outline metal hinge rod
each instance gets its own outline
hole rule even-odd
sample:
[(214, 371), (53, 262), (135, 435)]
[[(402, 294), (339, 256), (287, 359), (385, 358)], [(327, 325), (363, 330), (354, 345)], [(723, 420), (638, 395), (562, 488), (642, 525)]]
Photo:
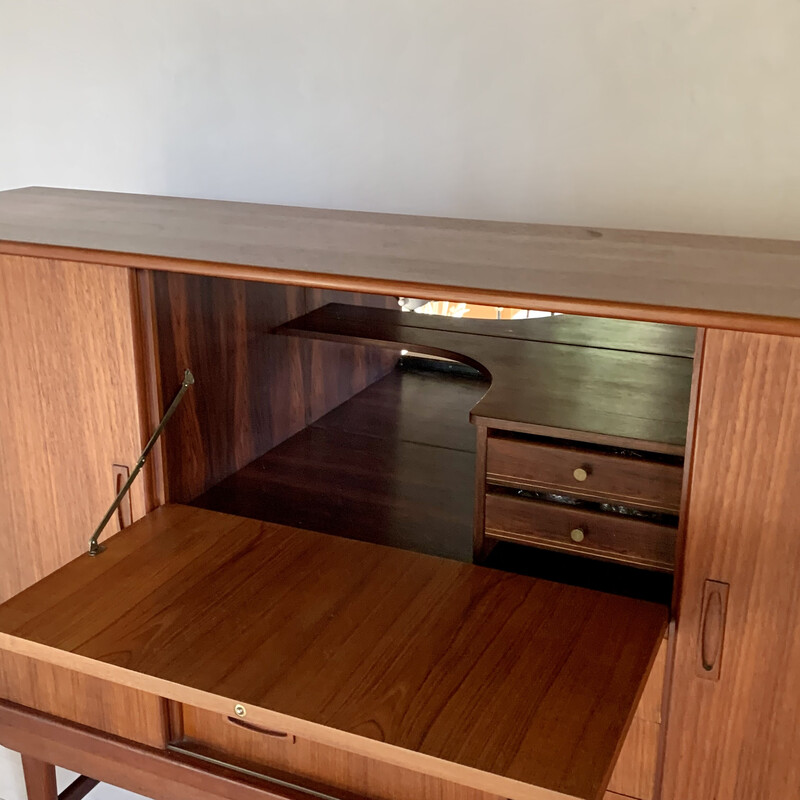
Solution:
[(148, 456), (167, 424), (179, 405), (190, 386), (194, 384), (195, 380), (191, 371), (186, 368), (182, 384), (172, 402), (144, 448), (137, 462), (128, 479), (120, 490), (115, 499), (89, 541), (89, 556), (95, 556), (104, 550), (103, 546), (99, 545), (98, 540), (102, 532), (116, 511), (144, 465)]

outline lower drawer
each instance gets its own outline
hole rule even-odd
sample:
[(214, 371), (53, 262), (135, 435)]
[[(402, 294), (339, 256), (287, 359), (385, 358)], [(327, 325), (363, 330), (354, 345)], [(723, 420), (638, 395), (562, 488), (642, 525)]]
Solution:
[(166, 744), (166, 722), (164, 702), (160, 697), (7, 651), (0, 651), (0, 698), (47, 714), (146, 745), (162, 749)]
[(633, 564), (663, 571), (673, 570), (676, 532), (675, 528), (617, 514), (596, 512), (574, 507), (497, 493), (487, 493), (485, 508), (485, 535), (490, 538), (513, 541), (553, 549), (571, 551), (582, 555)]
[(413, 797), (428, 800), (501, 800), (497, 795), (491, 794), (296, 736), (290, 732), (260, 729), (246, 722), (189, 706), (182, 706), (182, 735), (174, 748), (183, 753), (224, 763), (236, 769), (246, 769), (249, 773), (260, 772), (266, 777), (292, 783), (319, 796), (348, 800), (355, 795), (372, 800), (408, 800)]

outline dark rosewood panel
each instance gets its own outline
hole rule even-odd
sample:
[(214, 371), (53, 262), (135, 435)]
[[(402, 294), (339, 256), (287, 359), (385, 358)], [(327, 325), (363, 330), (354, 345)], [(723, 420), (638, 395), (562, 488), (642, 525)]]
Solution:
[(689, 358), (485, 335), (475, 332), (474, 320), (464, 319), (426, 323), (418, 315), (388, 310), (366, 309), (332, 303), (282, 327), (279, 332), (293, 337), (394, 347), (401, 345), (416, 352), (451, 358), (478, 369), (493, 381), (486, 394), (472, 410), (472, 420), (487, 427), (645, 451), (682, 456), (686, 438), (692, 362)]
[[(197, 380), (164, 434), (165, 479), (167, 496), (172, 501), (188, 501), (292, 435), (387, 372), (397, 359), (393, 353), (360, 346), (307, 342), (269, 334), (273, 328), (313, 308), (320, 300), (304, 288), (168, 273), (152, 273), (162, 403), (166, 406), (178, 387), (185, 368), (191, 368)], [(378, 297), (370, 301), (389, 305), (393, 299)]]
[(396, 370), (195, 499), (196, 506), (467, 561), (471, 559), (475, 432), (468, 420), (469, 409), (487, 388), (481, 381), (438, 374)]

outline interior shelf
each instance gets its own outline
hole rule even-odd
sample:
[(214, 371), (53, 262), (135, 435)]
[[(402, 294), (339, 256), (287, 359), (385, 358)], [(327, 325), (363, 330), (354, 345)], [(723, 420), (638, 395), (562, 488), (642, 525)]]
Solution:
[(490, 387), (470, 411), (471, 421), (492, 428), (671, 455), (684, 456), (695, 329), (578, 317), (520, 320), (494, 325), (493, 321), (436, 317), (392, 310), (331, 303), (277, 328), (274, 333), (322, 340), (393, 347), (403, 346), (412, 351), (451, 358), (474, 367), (492, 381)]

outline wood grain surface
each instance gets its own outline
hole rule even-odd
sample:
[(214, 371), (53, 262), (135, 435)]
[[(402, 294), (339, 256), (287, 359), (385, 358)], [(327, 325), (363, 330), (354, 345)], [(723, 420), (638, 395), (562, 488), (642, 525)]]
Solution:
[(609, 789), (639, 800), (650, 800), (654, 797), (659, 740), (661, 735), (661, 725), (635, 717), (628, 732), (618, 760), (608, 785)]
[(166, 743), (166, 724), (163, 700), (159, 697), (124, 686), (90, 677), (79, 672), (7, 651), (0, 651), (0, 698), (64, 719), (91, 727), (97, 730), (156, 747), (164, 747)]
[[(487, 538), (511, 541), (570, 552), (588, 557), (638, 565), (650, 569), (668, 571), (673, 569), (676, 531), (672, 525), (657, 524), (626, 515), (596, 511), (567, 504), (539, 501), (492, 490), (487, 492), (485, 500), (485, 534)], [(578, 543), (573, 540), (570, 533), (579, 528), (584, 537)]]
[[(94, 265), (0, 256), (0, 499), (0, 521), (3, 527), (0, 564), (0, 599), (6, 599), (86, 550), (92, 533), (116, 495), (113, 464), (134, 465), (143, 443), (138, 399), (130, 272)], [(130, 491), (134, 518), (145, 513), (144, 482), (138, 482)], [(107, 530), (112, 534), (118, 521), (113, 519)]]
[[(158, 371), (162, 404), (169, 404), (187, 367), (192, 369), (196, 382), (163, 435), (167, 500), (183, 502), (189, 501), (292, 435), (390, 370), (398, 357), (390, 351), (349, 344), (298, 341), (269, 335), (271, 329), (327, 300), (304, 288), (156, 272), (152, 276), (157, 336)], [(397, 301), (379, 297), (367, 300), (384, 306)], [(363, 298), (344, 295), (349, 302), (358, 303)]]
[(622, 795), (640, 800), (650, 800), (655, 796), (658, 761), (659, 746), (663, 736), (662, 715), (662, 708), (665, 686), (665, 671), (668, 640), (664, 639), (644, 690), (609, 783), (609, 789)]
[(636, 319), (790, 333), (800, 332), (800, 243), (788, 241), (418, 217), (43, 188), (27, 188), (0, 193), (0, 244), (1, 252), (89, 260), (113, 264), (349, 290)]
[[(43, 771), (40, 765), (57, 764), (75, 772), (93, 775), (105, 783), (120, 787), (155, 800), (310, 800), (307, 792), (269, 782), (173, 753), (136, 744), (0, 701), (0, 743), (40, 762), (32, 765), (39, 775)], [(351, 795), (341, 800), (369, 800), (362, 797), (355, 798)]]
[(55, 767), (30, 755), (22, 755), (22, 764), (27, 800), (59, 800), (56, 779)]
[(422, 773), (389, 764), (289, 734), (285, 736), (273, 736), (232, 724), (227, 717), (188, 706), (183, 706), (184, 736), (180, 744), (185, 747), (192, 747), (226, 762), (256, 770), (265, 768), (271, 772), (277, 770), (295, 777), (296, 781), (305, 783), (310, 779), (334, 789), (337, 799), (341, 790), (357, 793), (372, 800), (408, 800), (413, 797), (428, 800), (501, 800), (500, 797)]
[(686, 358), (547, 343), (472, 334), (470, 320), (460, 320), (462, 332), (424, 327), (414, 319), (420, 315), (382, 309), (368, 309), (332, 303), (280, 327), (276, 333), (338, 341), (391, 345), (402, 344), (415, 351), (452, 358), (477, 368), (492, 379), (489, 390), (472, 411), (472, 420), (491, 427), (682, 456), (686, 437), (692, 361)]
[[(783, 800), (796, 795), (800, 782), (800, 726), (800, 637), (796, 636), (800, 621), (800, 535), (795, 470), (800, 454), (800, 342), (794, 339), (732, 332), (706, 332), (695, 436), (694, 461), (686, 521), (685, 564), (681, 588), (665, 761), (663, 800)], [(719, 680), (707, 680), (696, 675), (703, 591), (706, 579), (730, 584)]]
[(399, 550), (181, 506), (161, 507), (110, 540), (102, 558), (83, 556), (0, 607), (0, 646), (41, 657), (207, 709), (230, 714), (235, 701), (246, 705), (249, 721), (267, 727), (292, 723), (297, 734), (504, 796), (531, 797), (530, 786), (588, 800), (602, 793), (666, 627), (667, 611), (662, 606)]
[[(669, 461), (644, 459), (640, 454), (617, 455), (602, 451), (557, 445), (553, 443), (498, 436), (489, 437), (486, 471), (488, 480), (493, 483), (526, 489), (533, 488), (605, 502), (677, 514), (680, 506), (682, 478), (682, 466), (680, 458)], [(582, 481), (575, 478), (575, 469), (583, 469)]]
[(575, 315), (563, 314), (514, 320), (440, 316), (435, 314), (413, 313), (403, 312), (402, 325), (431, 331), (435, 330), (456, 333), (471, 333), (483, 336), (581, 346), (615, 350), (692, 358), (695, 349), (696, 329), (692, 327)]
[(472, 560), (472, 544), (475, 429), (468, 421), (469, 409), (485, 390), (483, 382), (441, 374), (407, 371), (398, 369), (198, 497), (192, 504), (214, 510), (466, 561)]

